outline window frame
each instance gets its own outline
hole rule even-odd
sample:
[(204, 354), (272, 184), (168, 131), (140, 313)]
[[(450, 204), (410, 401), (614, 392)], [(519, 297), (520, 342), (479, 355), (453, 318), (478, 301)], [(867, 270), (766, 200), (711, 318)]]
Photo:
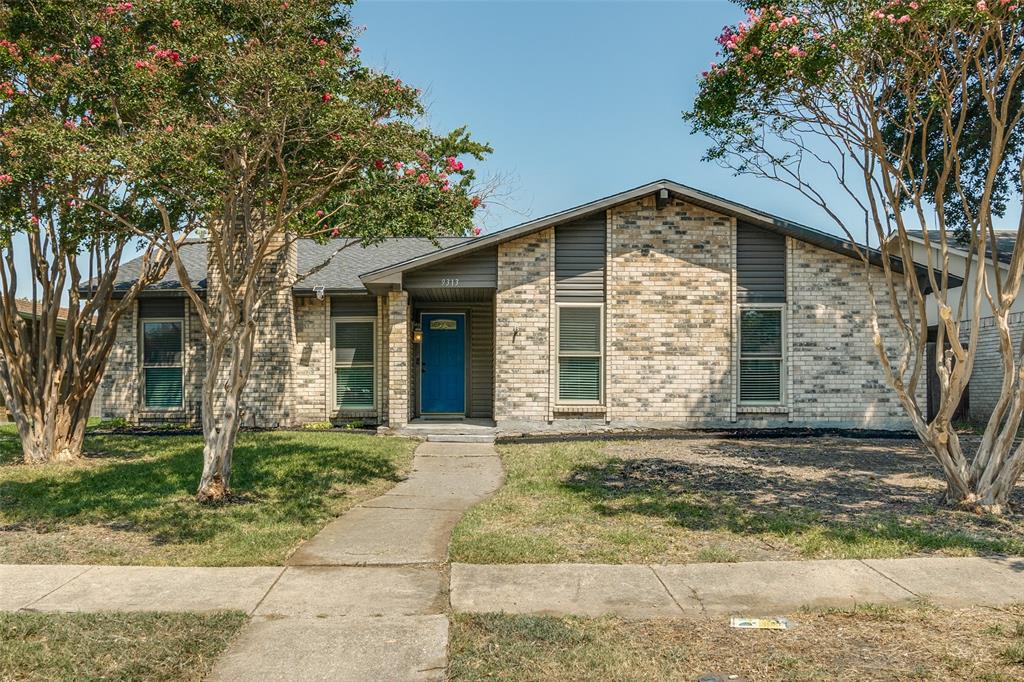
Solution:
[[(737, 405), (753, 407), (780, 407), (786, 405), (787, 395), (787, 368), (788, 364), (786, 335), (787, 325), (787, 303), (743, 303), (738, 305), (737, 320), (737, 344), (736, 393)], [(747, 310), (777, 310), (780, 314), (779, 320), (780, 328), (780, 350), (778, 356), (766, 356), (762, 355), (744, 356), (742, 340), (743, 313)], [(780, 369), (779, 376), (779, 396), (778, 400), (762, 401), (743, 400), (742, 395), (742, 365), (745, 359), (750, 360), (778, 360)]]
[[(565, 301), (555, 303), (556, 310), (554, 342), (555, 358), (555, 406), (603, 406), (605, 399), (606, 355), (605, 302), (573, 302)], [(560, 341), (561, 327), (561, 316), (563, 308), (597, 308), (599, 312), (598, 326), (599, 340), (599, 349), (597, 353), (573, 351), (562, 354)], [(598, 384), (599, 394), (597, 400), (570, 400), (561, 398), (560, 385), (561, 363), (562, 357), (596, 357), (599, 361), (599, 380)]]
[[(331, 393), (333, 397), (333, 407), (335, 412), (361, 414), (375, 412), (378, 406), (378, 359), (379, 353), (377, 331), (377, 318), (373, 316), (331, 316), (330, 320), (331, 330), (331, 345), (330, 352), (332, 359), (331, 384)], [(372, 404), (368, 407), (351, 408), (343, 406), (339, 403), (337, 391), (337, 372), (340, 367), (363, 367), (367, 365), (359, 364), (339, 365), (337, 358), (337, 323), (371, 323), (373, 361), (370, 365), (372, 378)]]
[[(186, 326), (184, 317), (139, 317), (138, 331), (140, 378), (140, 400), (143, 410), (149, 412), (176, 412), (184, 410), (185, 404), (185, 348)], [(168, 323), (175, 322), (180, 323), (180, 341), (181, 361), (176, 364), (163, 363), (153, 364), (147, 364), (145, 357), (145, 325), (156, 323)], [(181, 396), (181, 402), (176, 406), (157, 407), (146, 404), (146, 371), (150, 368), (180, 368)]]

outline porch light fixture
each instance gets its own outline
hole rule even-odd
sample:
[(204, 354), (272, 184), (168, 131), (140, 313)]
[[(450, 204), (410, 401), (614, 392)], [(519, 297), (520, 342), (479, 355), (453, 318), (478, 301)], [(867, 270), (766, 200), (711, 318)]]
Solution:
[(422, 343), (423, 339), (423, 332), (422, 328), (420, 324), (416, 324), (413, 329), (412, 336), (413, 342), (417, 344)]

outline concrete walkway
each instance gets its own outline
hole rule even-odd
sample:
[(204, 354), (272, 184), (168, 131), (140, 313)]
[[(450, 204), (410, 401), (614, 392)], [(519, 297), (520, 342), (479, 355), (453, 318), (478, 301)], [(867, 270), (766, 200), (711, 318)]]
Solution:
[(1024, 558), (912, 558), (884, 560), (793, 561), (671, 565), (598, 565), (576, 564), (529, 565), (451, 565), (451, 605), (454, 611), (593, 616), (614, 615), (629, 618), (708, 618), (726, 615), (769, 616), (791, 613), (801, 608), (851, 607), (856, 604), (899, 604), (924, 599), (940, 606), (961, 607), (980, 605), (997, 606), (1024, 602)]
[(446, 566), (451, 532), (465, 510), (493, 493), (503, 482), (503, 469), (492, 444), (426, 443), (417, 448), (410, 476), (387, 493), (360, 506), (331, 523), (295, 553), (266, 594), (252, 610), (254, 617), (216, 665), (210, 678), (221, 681), (252, 680), (443, 680), (446, 672), (448, 639), (448, 584)]

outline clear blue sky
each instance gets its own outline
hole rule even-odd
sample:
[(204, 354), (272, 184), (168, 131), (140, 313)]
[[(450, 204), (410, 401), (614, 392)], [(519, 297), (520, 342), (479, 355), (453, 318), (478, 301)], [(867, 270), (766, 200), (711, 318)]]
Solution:
[(732, 172), (701, 160), (708, 140), (691, 134), (681, 115), (696, 95), (697, 77), (715, 57), (715, 39), (722, 27), (742, 19), (740, 7), (724, 0), (659, 2), (536, 2), (359, 0), (354, 9), (355, 23), (367, 26), (360, 43), (364, 61), (426, 91), (430, 124), (439, 131), (466, 124), (478, 138), (491, 143), (496, 151), (480, 169), (485, 173), (513, 176), (509, 206), (521, 214), (495, 206), (480, 222), (487, 231), (504, 227), (658, 179), (669, 178), (833, 233), (835, 229), (806, 198), (772, 181), (733, 176)]

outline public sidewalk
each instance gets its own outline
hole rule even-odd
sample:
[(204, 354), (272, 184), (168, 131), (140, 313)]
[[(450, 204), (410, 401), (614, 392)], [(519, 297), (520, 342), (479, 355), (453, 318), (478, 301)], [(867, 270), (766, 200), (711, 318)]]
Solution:
[(832, 560), (686, 564), (682, 565), (593, 565), (581, 564), (523, 565), (451, 565), (451, 604), (453, 611), (593, 616), (614, 615), (629, 618), (712, 618), (724, 615), (767, 616), (791, 613), (802, 608), (850, 607), (859, 604), (899, 604), (922, 600), (945, 607), (996, 606), (1024, 602), (1024, 558), (910, 558), (881, 560)]

